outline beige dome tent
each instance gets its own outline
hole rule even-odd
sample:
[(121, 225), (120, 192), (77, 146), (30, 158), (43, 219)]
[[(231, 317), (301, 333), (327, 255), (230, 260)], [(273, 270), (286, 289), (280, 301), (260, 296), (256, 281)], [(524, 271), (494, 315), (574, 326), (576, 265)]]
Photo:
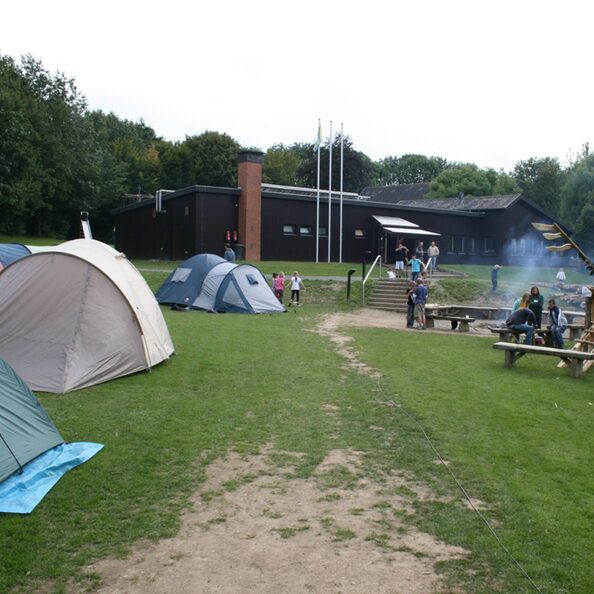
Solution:
[(81, 239), (64, 243), (48, 251), (39, 252), (15, 261), (0, 273), (0, 354), (24, 380), (32, 390), (60, 393), (94, 385), (121, 376), (150, 368), (169, 357), (175, 350), (159, 307), (150, 289), (140, 274), (124, 255), (99, 241)]

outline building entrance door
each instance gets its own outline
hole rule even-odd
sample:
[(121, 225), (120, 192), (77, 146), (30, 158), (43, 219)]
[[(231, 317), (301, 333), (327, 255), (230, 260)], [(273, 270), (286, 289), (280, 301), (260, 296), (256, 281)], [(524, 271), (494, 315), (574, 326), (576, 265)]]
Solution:
[(171, 260), (185, 260), (185, 255), (183, 237), (183, 230), (182, 225), (172, 225), (171, 230)]

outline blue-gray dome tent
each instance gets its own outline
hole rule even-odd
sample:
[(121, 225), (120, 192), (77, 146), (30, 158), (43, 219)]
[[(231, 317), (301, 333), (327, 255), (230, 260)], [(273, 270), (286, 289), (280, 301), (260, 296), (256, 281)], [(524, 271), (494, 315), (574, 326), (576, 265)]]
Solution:
[(0, 245), (0, 264), (4, 267), (21, 258), (30, 254), (31, 254), (31, 250), (25, 245), (18, 243), (4, 243)]
[(247, 313), (265, 313), (286, 312), (284, 306), (278, 301), (261, 271), (251, 264), (233, 264), (214, 254), (198, 254), (186, 260), (170, 274), (156, 293), (158, 303), (216, 312)]

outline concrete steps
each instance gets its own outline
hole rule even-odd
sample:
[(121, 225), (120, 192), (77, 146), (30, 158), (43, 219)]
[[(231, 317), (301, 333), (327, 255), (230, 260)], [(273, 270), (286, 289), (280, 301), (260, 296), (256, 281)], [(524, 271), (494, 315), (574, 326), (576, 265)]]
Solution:
[(407, 298), (406, 294), (408, 285), (408, 279), (393, 279), (391, 280), (379, 280), (375, 281), (373, 291), (367, 300), (366, 306), (372, 308), (385, 309), (400, 312), (407, 312)]
[[(392, 280), (384, 279), (375, 280), (373, 292), (367, 299), (366, 307), (384, 309), (399, 312), (407, 312), (407, 298), (406, 294), (408, 285), (408, 279), (401, 279), (397, 278)], [(432, 277), (432, 282), (436, 282), (444, 278), (463, 278), (464, 274), (452, 271), (444, 271), (439, 269)]]

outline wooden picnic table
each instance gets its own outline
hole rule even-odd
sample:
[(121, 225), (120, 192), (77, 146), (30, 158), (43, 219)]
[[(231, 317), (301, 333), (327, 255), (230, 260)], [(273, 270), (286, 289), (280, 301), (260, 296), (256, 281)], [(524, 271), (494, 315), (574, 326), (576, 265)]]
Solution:
[(468, 332), (470, 328), (469, 325), (476, 321), (475, 318), (471, 318), (468, 316), (457, 316), (442, 314), (425, 314), (427, 328), (428, 327), (434, 327), (434, 320), (445, 320), (450, 321), (452, 330), (456, 330), (459, 326), (459, 332)]
[[(489, 330), (494, 333), (498, 333), (501, 341), (510, 342), (518, 342), (518, 338), (521, 333), (513, 328), (506, 326), (498, 326), (494, 327), (489, 327)], [(551, 330), (547, 328), (538, 328), (534, 330), (535, 336), (542, 337), (546, 346), (554, 347)], [(575, 341), (579, 339), (584, 329), (584, 324), (569, 324), (568, 327), (570, 340)]]

